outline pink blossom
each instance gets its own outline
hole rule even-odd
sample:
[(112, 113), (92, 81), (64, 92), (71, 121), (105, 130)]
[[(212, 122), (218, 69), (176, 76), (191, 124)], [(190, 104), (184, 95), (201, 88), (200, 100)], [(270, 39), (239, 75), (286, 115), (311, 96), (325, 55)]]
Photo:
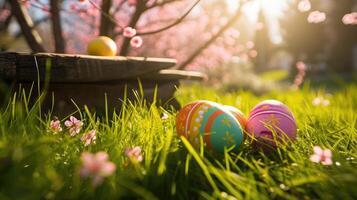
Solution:
[(50, 10), (49, 6), (47, 5), (43, 5), (41, 8), (41, 10), (45, 12), (49, 12)]
[(321, 162), (321, 164), (326, 165), (332, 165), (333, 163), (331, 157), (332, 159), (332, 154), (331, 150), (327, 149), (320, 149), (322, 148), (318, 146), (314, 146), (313, 150), (315, 154), (311, 155), (310, 159), (312, 162), (319, 163)]
[(71, 11), (75, 12), (79, 9), (78, 8), (77, 4), (73, 3), (71, 3), (70, 6), (69, 6)]
[(137, 4), (137, 0), (128, 0), (128, 4), (131, 6), (135, 6)]
[(136, 34), (136, 29), (135, 29), (131, 27), (126, 27), (123, 32), (123, 36), (129, 38), (131, 38), (135, 36)]
[(311, 8), (311, 4), (309, 0), (301, 0), (298, 4), (298, 10), (301, 12), (306, 12), (310, 10)]
[(66, 121), (65, 122), (65, 126), (69, 129), (70, 135), (70, 136), (74, 137), (73, 136), (77, 135), (80, 131), (83, 125), (83, 122), (72, 116), (70, 116), (70, 119)]
[(305, 71), (306, 69), (307, 68), (305, 63), (301, 61), (298, 61), (296, 64), (296, 69), (297, 67), (298, 71)]
[(57, 119), (53, 120), (51, 120), (50, 125), (50, 129), (55, 133), (61, 132), (62, 130), (62, 128), (59, 120)]
[(357, 25), (357, 12), (353, 12), (351, 13), (345, 14), (342, 19), (342, 22), (346, 25)]
[(167, 120), (169, 118), (168, 114), (164, 112), (162, 115), (161, 119), (163, 120)]
[(108, 154), (105, 152), (98, 152), (94, 154), (87, 152), (83, 152), (81, 155), (82, 167), (81, 165), (80, 173), (81, 177), (86, 178), (91, 178), (93, 186), (97, 186), (101, 184), (102, 183), (104, 178), (109, 176), (113, 174), (116, 169), (116, 165), (112, 162), (108, 161)]
[(249, 50), (250, 49), (254, 48), (255, 44), (253, 43), (255, 42), (249, 41), (247, 43), (246, 41), (246, 46)]
[(323, 99), (321, 104), (326, 107), (327, 106), (331, 105), (330, 104), (330, 101), (326, 99)]
[(321, 98), (319, 97), (317, 97), (313, 99), (312, 104), (315, 106), (317, 106), (321, 104)]
[(320, 105), (325, 106), (325, 107), (330, 105), (330, 101), (327, 99), (325, 99), (321, 97), (317, 97), (315, 98), (314, 98), (312, 102), (313, 106), (318, 106)]
[(2, 10), (0, 10), (0, 21), (5, 21), (7, 17), (11, 14), (10, 10), (2, 8)]
[(141, 153), (141, 147), (137, 146), (133, 148), (129, 148), (125, 150), (125, 154), (130, 160), (131, 158), (131, 161), (137, 162), (141, 162), (143, 159), (143, 157)]
[(81, 137), (81, 141), (84, 142), (84, 146), (87, 146), (91, 144), (91, 143), (95, 144), (96, 142), (96, 131), (94, 130), (92, 130), (86, 133)]
[(29, 8), (31, 4), (29, 0), (22, 0), (21, 3), (23, 5), (27, 8)]
[(257, 57), (258, 53), (256, 50), (253, 50), (249, 51), (249, 55), (252, 59), (253, 58)]
[(296, 63), (296, 67), (298, 71), (298, 73), (295, 77), (294, 82), (294, 86), (297, 87), (298, 87), (303, 83), (305, 75), (306, 75), (306, 68), (307, 68), (305, 63), (301, 61), (299, 61)]
[(138, 48), (142, 45), (143, 41), (141, 37), (140, 36), (137, 36), (133, 37), (130, 41), (130, 43), (132, 47)]
[(316, 11), (312, 11), (314, 12), (310, 12), (307, 19), (309, 23), (320, 23), (326, 20), (326, 14), (324, 12)]

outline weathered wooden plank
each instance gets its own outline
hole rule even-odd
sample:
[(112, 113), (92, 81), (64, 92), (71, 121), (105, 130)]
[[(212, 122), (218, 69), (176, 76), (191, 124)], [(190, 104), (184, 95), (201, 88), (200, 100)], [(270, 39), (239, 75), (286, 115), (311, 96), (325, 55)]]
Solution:
[[(46, 112), (53, 107), (53, 114), (59, 116), (65, 116), (77, 110), (75, 104), (82, 108), (86, 106), (90, 109), (99, 113), (103, 113), (105, 109), (105, 95), (106, 95), (109, 112), (120, 109), (125, 96), (127, 97), (126, 101), (130, 100), (133, 102), (137, 101), (135, 94), (135, 92), (140, 94), (140, 83), (143, 90), (142, 99), (146, 101), (146, 103), (152, 103), (154, 96), (157, 96), (156, 103), (161, 106), (173, 106), (178, 109), (180, 106), (174, 97), (174, 93), (179, 85), (179, 81), (173, 81), (156, 83), (152, 82), (142, 81), (141, 83), (134, 81), (126, 81), (114, 83), (104, 83), (68, 84), (59, 83), (51, 84), (47, 90), (47, 95), (44, 100), (42, 110)], [(32, 83), (21, 83), (21, 87), (26, 90), (30, 90)], [(37, 96), (38, 96), (36, 88), (33, 92), (32, 100), (35, 101)]]
[(160, 81), (167, 80), (165, 81), (172, 80), (197, 80), (199, 81), (207, 79), (207, 77), (204, 73), (192, 71), (174, 70), (168, 69), (164, 69), (166, 70), (161, 70), (158, 72), (145, 74), (141, 76), (140, 75), (141, 80), (156, 80)]
[[(51, 82), (56, 83), (66, 83), (95, 82), (117, 80), (122, 79), (135, 78), (147, 73), (154, 72), (174, 66), (177, 61), (173, 59), (159, 58), (131, 57), (106, 57), (83, 55), (57, 54), (49, 53), (37, 53), (33, 54), (29, 53), (21, 53), (7, 52), (5, 53), (0, 53), (0, 77), (11, 80), (15, 79), (20, 82), (33, 81), (37, 80), (39, 72), (41, 80), (44, 80), (46, 75), (46, 61), (50, 60), (52, 65), (49, 65), (51, 72)], [(13, 73), (14, 63), (16, 67), (16, 74)], [(39, 70), (38, 72), (36, 66), (38, 66)], [(11, 68), (11, 73), (8, 72)]]

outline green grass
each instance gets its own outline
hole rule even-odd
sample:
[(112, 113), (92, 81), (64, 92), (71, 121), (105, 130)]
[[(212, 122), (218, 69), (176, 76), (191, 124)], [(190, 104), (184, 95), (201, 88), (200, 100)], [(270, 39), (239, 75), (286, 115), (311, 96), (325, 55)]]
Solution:
[[(147, 107), (139, 103), (127, 102), (120, 113), (102, 117), (83, 111), (80, 115), (85, 124), (82, 133), (72, 138), (66, 132), (54, 135), (47, 129), (51, 116), (38, 115), (38, 104), (30, 108), (27, 104), (28, 100), (26, 96), (17, 94), (0, 110), (0, 199), (174, 199), (357, 199), (357, 172), (356, 168), (357, 164), (357, 89), (356, 85), (347, 85), (342, 89), (330, 94), (323, 90), (313, 90), (307, 86), (298, 91), (273, 92), (258, 97), (248, 92), (224, 93), (201, 86), (183, 86), (176, 94), (182, 105), (194, 100), (205, 99), (238, 107), (247, 115), (250, 109), (261, 100), (273, 98), (282, 101), (290, 107), (298, 122), (298, 138), (291, 146), (281, 148), (269, 154), (258, 151), (246, 142), (237, 154), (228, 152), (222, 155), (211, 153), (202, 148), (197, 151), (185, 140), (178, 137), (175, 128), (175, 111), (168, 111), (152, 106)], [(110, 160), (118, 166), (115, 174), (109, 177), (97, 188), (93, 188), (89, 180), (82, 180), (79, 174), (80, 156), (83, 151), (95, 152), (102, 151), (108, 152)], [(309, 160), (314, 144), (332, 150), (334, 165), (328, 166), (313, 163)], [(124, 148), (141, 145), (144, 153), (144, 162), (130, 165), (124, 154)], [(97, 144), (84, 147), (80, 140), (81, 135), (91, 129), (97, 129)], [(314, 106), (310, 103), (317, 95), (326, 97), (331, 102), (328, 107)], [(161, 116), (163, 112), (169, 113), (169, 120), (162, 120)]]
[(289, 76), (289, 72), (286, 70), (280, 69), (278, 70), (272, 70), (265, 72), (261, 74), (260, 73), (260, 77), (262, 80), (271, 81), (281, 81), (286, 80)]

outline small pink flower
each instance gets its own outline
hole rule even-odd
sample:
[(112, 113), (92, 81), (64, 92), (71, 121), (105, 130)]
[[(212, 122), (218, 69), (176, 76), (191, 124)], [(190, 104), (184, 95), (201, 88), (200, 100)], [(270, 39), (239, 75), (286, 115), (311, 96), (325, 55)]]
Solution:
[(254, 48), (255, 45), (253, 41), (250, 41), (246, 42), (246, 46), (249, 50), (250, 49)]
[(96, 131), (94, 130), (92, 130), (86, 133), (81, 137), (81, 141), (84, 142), (84, 146), (87, 146), (91, 144), (91, 143), (95, 144), (96, 142)]
[(326, 20), (326, 14), (324, 12), (316, 11), (312, 11), (314, 12), (310, 12), (308, 16), (308, 19), (307, 19), (309, 23), (320, 23)]
[(97, 186), (101, 184), (102, 183), (104, 178), (109, 176), (113, 174), (116, 169), (116, 165), (112, 162), (108, 161), (108, 154), (105, 152), (98, 152), (94, 154), (87, 152), (83, 152), (81, 155), (82, 167), (81, 165), (80, 173), (81, 177), (86, 178), (88, 177), (92, 179), (92, 182), (93, 186)]
[(310, 10), (311, 8), (311, 4), (309, 0), (301, 0), (298, 4), (298, 10), (301, 12), (306, 12)]
[(133, 37), (130, 41), (130, 43), (132, 47), (138, 48), (142, 45), (143, 41), (141, 37), (140, 36), (137, 36)]
[(345, 14), (342, 19), (342, 22), (346, 25), (357, 25), (357, 12), (353, 12), (351, 13)]
[(330, 105), (330, 101), (326, 99), (323, 99), (321, 103), (324, 107), (325, 105), (325, 107)]
[(258, 52), (255, 50), (250, 50), (249, 52), (249, 56), (252, 58), (254, 58), (258, 56)]
[(137, 146), (133, 148), (129, 148), (125, 150), (125, 155), (130, 159), (135, 162), (141, 162), (143, 159), (143, 157), (141, 153), (141, 147)]
[(306, 64), (304, 62), (300, 61), (299, 60), (296, 64), (296, 67), (298, 71), (298, 73), (295, 77), (294, 81), (294, 85), (295, 87), (299, 87), (304, 81), (304, 78), (306, 74)]
[(296, 64), (296, 69), (297, 67), (298, 71), (306, 71), (306, 67), (307, 68), (305, 63), (301, 61), (298, 61)]
[(126, 27), (123, 32), (123, 36), (129, 38), (131, 38), (135, 36), (136, 34), (136, 29), (135, 29), (131, 27)]
[(164, 112), (162, 115), (161, 119), (163, 120), (167, 120), (169, 118), (168, 114)]
[(57, 133), (62, 131), (62, 128), (59, 120), (57, 119), (53, 120), (51, 120), (50, 125), (50, 129), (54, 132), (52, 133)]
[(325, 99), (321, 97), (317, 97), (315, 98), (314, 98), (312, 102), (313, 106), (321, 106), (319, 105), (325, 106), (325, 107), (330, 105), (330, 101), (327, 99)]
[(321, 104), (322, 99), (319, 97), (317, 97), (313, 99), (312, 104), (315, 106), (317, 106)]
[(69, 129), (70, 135), (70, 136), (74, 137), (73, 136), (77, 135), (80, 131), (83, 125), (83, 122), (72, 116), (70, 116), (70, 119), (66, 121), (65, 122), (65, 126)]
[(311, 155), (310, 159), (312, 162), (319, 163), (321, 162), (321, 164), (326, 165), (332, 165), (333, 163), (331, 157), (332, 159), (332, 154), (331, 150), (327, 149), (322, 150), (321, 147), (315, 145), (313, 149), (314, 153), (315, 154)]

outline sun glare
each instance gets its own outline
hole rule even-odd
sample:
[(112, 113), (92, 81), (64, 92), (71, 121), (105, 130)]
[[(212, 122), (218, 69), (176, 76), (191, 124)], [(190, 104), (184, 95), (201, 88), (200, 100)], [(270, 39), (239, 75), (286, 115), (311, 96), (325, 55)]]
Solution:
[[(259, 11), (262, 10), (264, 14), (266, 21), (266, 25), (269, 27), (271, 36), (272, 42), (277, 44), (281, 42), (282, 42), (279, 25), (279, 20), (283, 15), (284, 10), (287, 8), (288, 0), (251, 0), (245, 3), (244, 4), (242, 10), (246, 18), (250, 23), (254, 24), (258, 23), (258, 21)], [(226, 0), (230, 8), (237, 8), (238, 5), (237, 0)]]
[(286, 6), (287, 2), (286, 0), (254, 0), (247, 2), (243, 9), (244, 12), (247, 17), (255, 19), (256, 18), (259, 11), (259, 10), (263, 10), (263, 11), (267, 18), (274, 17), (272, 18), (277, 18), (281, 17), (283, 11)]

